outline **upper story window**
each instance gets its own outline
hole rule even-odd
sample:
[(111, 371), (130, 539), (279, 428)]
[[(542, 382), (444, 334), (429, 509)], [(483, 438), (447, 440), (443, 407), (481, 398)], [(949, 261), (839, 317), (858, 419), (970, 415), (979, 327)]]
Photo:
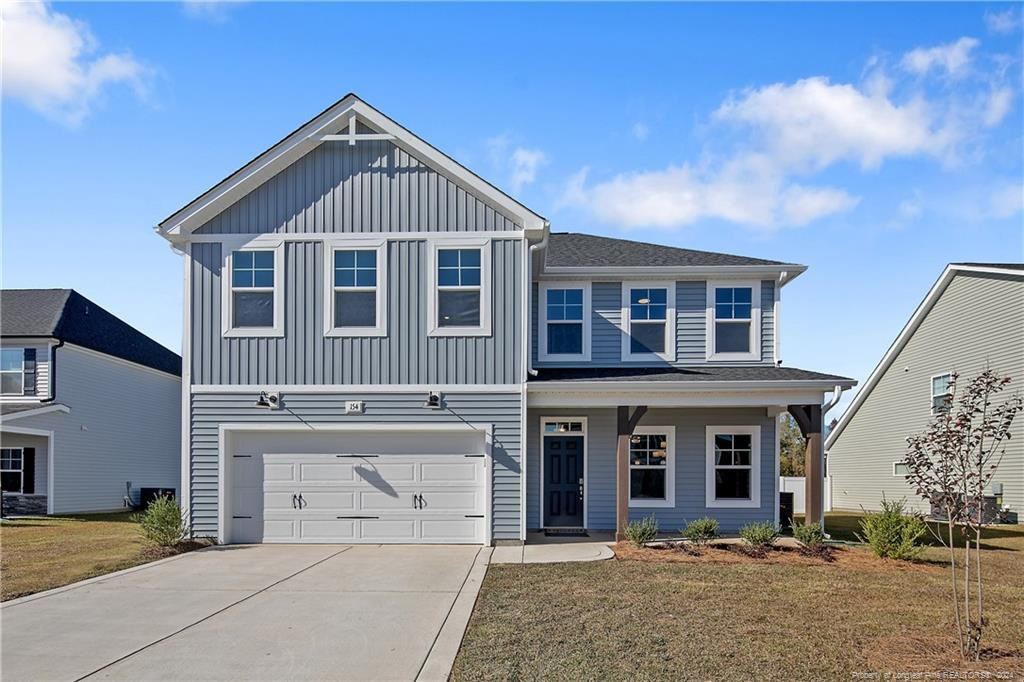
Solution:
[(707, 426), (706, 431), (706, 507), (760, 507), (760, 428), (756, 426)]
[(674, 427), (653, 427), (643, 426), (636, 429), (630, 439), (629, 459), (630, 477), (630, 491), (629, 506), (634, 507), (674, 507), (674, 470), (675, 464), (674, 441)]
[(454, 243), (446, 239), (442, 246), (435, 241), (431, 247), (431, 279), (428, 292), (429, 333), (434, 336), (445, 335), (459, 336), (490, 335), (490, 252), (487, 241), (478, 240)]
[(675, 361), (675, 283), (623, 283), (623, 295), (622, 310), (625, 336), (622, 349), (622, 360), (656, 360)]
[(327, 259), (329, 267), (326, 278), (329, 285), (325, 298), (329, 307), (325, 314), (325, 334), (329, 336), (377, 336), (386, 334), (386, 282), (385, 265), (386, 243), (382, 241), (371, 244), (341, 245), (332, 248)]
[(223, 308), (224, 336), (283, 336), (283, 243), (275, 247), (238, 249), (230, 251), (226, 264), (228, 275), (225, 279), (226, 292)]
[(539, 288), (538, 356), (540, 360), (575, 360), (586, 361), (590, 359), (590, 346), (591, 324), (590, 301), (591, 291), (589, 282), (579, 283), (543, 283)]
[(19, 348), (5, 348), (0, 351), (0, 395), (23, 395), (25, 387), (25, 349)]
[(951, 373), (945, 373), (931, 378), (931, 410), (932, 414), (941, 414), (949, 412), (952, 402)]
[(708, 282), (707, 329), (707, 359), (712, 360), (760, 360), (760, 282)]

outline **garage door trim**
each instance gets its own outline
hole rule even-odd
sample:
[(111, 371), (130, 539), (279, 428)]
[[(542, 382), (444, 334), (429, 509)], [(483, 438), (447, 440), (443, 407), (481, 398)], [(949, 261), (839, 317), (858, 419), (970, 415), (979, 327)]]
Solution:
[(493, 540), (492, 512), (493, 464), (493, 424), (476, 424), (464, 422), (443, 424), (431, 423), (358, 423), (350, 424), (328, 423), (265, 423), (220, 423), (218, 431), (218, 522), (217, 541), (221, 544), (229, 543), (231, 516), (227, 507), (227, 459), (230, 454), (230, 437), (232, 433), (265, 431), (271, 432), (338, 433), (408, 432), (417, 433), (455, 433), (478, 432), (484, 436), (485, 513), (484, 530), (484, 544), (489, 546)]

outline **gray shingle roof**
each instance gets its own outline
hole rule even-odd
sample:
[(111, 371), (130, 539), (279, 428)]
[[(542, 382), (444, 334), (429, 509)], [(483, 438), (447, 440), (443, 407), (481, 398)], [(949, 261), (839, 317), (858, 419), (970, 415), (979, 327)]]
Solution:
[(725, 366), (678, 368), (665, 367), (561, 368), (540, 368), (536, 377), (530, 377), (530, 382), (565, 381), (585, 382), (630, 381), (681, 383), (740, 381), (822, 381), (842, 383), (855, 381), (849, 378), (795, 368), (766, 365), (762, 366)]
[(12, 289), (0, 291), (0, 337), (30, 337), (54, 338), (179, 376), (181, 372), (181, 357), (171, 351), (73, 290), (69, 289)]
[(795, 265), (781, 262), (720, 253), (700, 251), (614, 238), (577, 233), (551, 233), (546, 251), (546, 265), (550, 267), (594, 267), (613, 266), (636, 267), (726, 266), (775, 265)]

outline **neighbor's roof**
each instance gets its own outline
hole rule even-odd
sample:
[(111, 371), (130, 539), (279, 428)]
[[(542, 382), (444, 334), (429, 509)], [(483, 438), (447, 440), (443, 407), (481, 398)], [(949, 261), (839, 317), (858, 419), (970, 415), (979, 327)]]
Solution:
[(578, 382), (582, 384), (601, 382), (653, 382), (669, 384), (696, 384), (714, 382), (824, 382), (831, 385), (840, 384), (852, 385), (857, 382), (850, 378), (795, 368), (764, 365), (760, 366), (706, 366), (682, 368), (656, 367), (634, 367), (538, 368), (538, 376), (530, 376), (529, 382)]
[(802, 265), (721, 253), (702, 251), (642, 242), (578, 233), (551, 233), (546, 251), (545, 267), (574, 267), (583, 268), (606, 267), (692, 267), (715, 266), (767, 266), (790, 267), (795, 270), (805, 269)]
[(53, 338), (176, 375), (181, 376), (181, 357), (73, 290), (69, 289), (9, 289), (0, 291), (0, 336), (7, 338)]
[(843, 414), (836, 426), (829, 434), (825, 443), (826, 450), (832, 446), (873, 390), (927, 316), (955, 276), (959, 273), (971, 273), (977, 275), (1007, 275), (1019, 278), (1024, 272), (1024, 263), (950, 263), (939, 277), (884, 355), (850, 405)]

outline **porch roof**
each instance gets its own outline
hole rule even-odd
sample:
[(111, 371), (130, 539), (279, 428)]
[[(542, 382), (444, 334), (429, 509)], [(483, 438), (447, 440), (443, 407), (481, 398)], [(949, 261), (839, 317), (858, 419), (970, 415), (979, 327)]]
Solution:
[(611, 382), (657, 383), (666, 387), (677, 385), (682, 389), (684, 384), (727, 383), (745, 384), (754, 382), (758, 383), (785, 384), (790, 382), (804, 384), (811, 382), (831, 386), (840, 385), (847, 388), (856, 384), (855, 379), (796, 368), (765, 365), (761, 366), (711, 366), (673, 367), (666, 366), (646, 367), (594, 367), (572, 368), (538, 368), (538, 375), (530, 377), (529, 383), (537, 385), (554, 382), (565, 383), (577, 383), (584, 387), (589, 384)]

